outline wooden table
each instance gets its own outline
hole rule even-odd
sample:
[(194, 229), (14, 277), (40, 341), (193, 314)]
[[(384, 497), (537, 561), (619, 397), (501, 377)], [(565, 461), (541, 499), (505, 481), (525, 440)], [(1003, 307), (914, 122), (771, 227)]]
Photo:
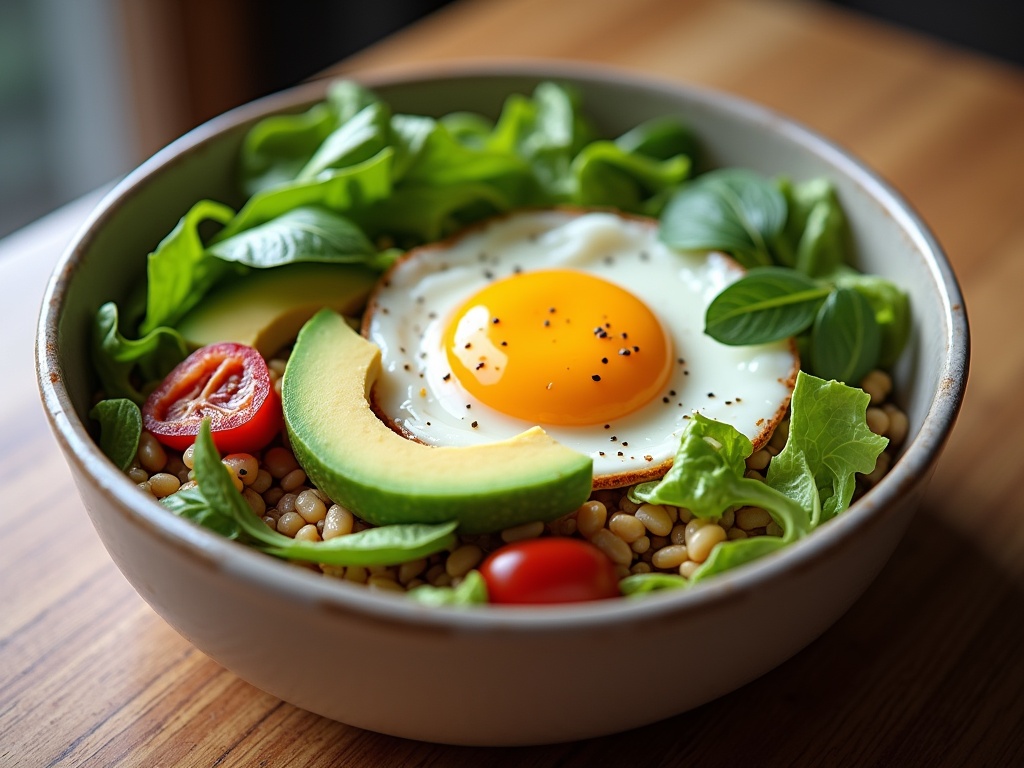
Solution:
[(339, 65), (339, 73), (465, 57), (522, 56), (595, 61), (730, 91), (779, 109), (847, 146), (877, 169), (913, 202), (945, 246), (963, 284), (974, 333), (973, 371), (966, 404), (916, 521), (879, 579), (845, 617), (807, 650), (753, 684), (687, 715), (618, 736), (558, 746), (496, 751), (424, 745), (365, 732), (300, 711), (247, 685), (188, 645), (141, 601), (111, 563), (88, 523), (38, 404), (30, 363), (34, 322), (46, 274), (96, 197), (75, 203), (0, 242), (4, 379), (0, 410), (0, 477), (3, 481), (0, 570), (4, 587), (0, 617), (0, 765), (445, 765), (900, 765), (1024, 765), (1024, 505), (1019, 488), (1024, 469), (1024, 412), (1016, 386), (1024, 375), (1021, 312), (1024, 265), (1024, 75), (1018, 70), (809, 2), (641, 0), (465, 0)]

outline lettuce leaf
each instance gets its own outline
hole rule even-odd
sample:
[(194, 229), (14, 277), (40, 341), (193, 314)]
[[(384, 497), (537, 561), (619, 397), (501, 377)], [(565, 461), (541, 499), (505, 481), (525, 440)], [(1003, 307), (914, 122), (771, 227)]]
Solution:
[(672, 468), (661, 481), (638, 485), (630, 495), (633, 500), (685, 507), (698, 517), (717, 518), (728, 509), (747, 505), (764, 508), (782, 529), (782, 537), (758, 537), (720, 542), (689, 579), (658, 573), (632, 575), (621, 582), (624, 594), (638, 594), (653, 590), (685, 587), (769, 554), (806, 535), (850, 506), (857, 473), (870, 473), (888, 441), (872, 433), (864, 421), (869, 398), (863, 391), (799, 372), (791, 403), (791, 415), (787, 445), (771, 462), (766, 482), (744, 477), (745, 460), (753, 450), (749, 440), (731, 426), (695, 414), (685, 430)]

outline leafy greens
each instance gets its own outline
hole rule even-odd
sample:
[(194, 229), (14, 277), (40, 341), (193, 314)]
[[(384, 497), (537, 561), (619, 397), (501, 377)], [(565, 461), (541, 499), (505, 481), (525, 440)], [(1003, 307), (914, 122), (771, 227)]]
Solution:
[(718, 518), (728, 509), (753, 505), (765, 509), (782, 530), (782, 537), (758, 537), (720, 542), (689, 580), (669, 574), (636, 574), (621, 582), (625, 594), (689, 585), (770, 553), (802, 537), (849, 506), (855, 487), (855, 473), (869, 474), (888, 441), (870, 431), (864, 419), (869, 397), (861, 390), (799, 372), (792, 399), (792, 414), (786, 446), (772, 461), (765, 481), (744, 477), (746, 459), (752, 452), (751, 441), (730, 425), (695, 414), (685, 430), (671, 470), (660, 481), (641, 484), (630, 493), (633, 500), (684, 507), (700, 518)]

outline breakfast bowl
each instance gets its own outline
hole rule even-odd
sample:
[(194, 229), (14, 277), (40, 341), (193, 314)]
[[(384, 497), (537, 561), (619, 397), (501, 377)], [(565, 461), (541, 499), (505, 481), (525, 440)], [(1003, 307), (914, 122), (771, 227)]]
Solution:
[[(528, 93), (543, 80), (570, 84), (601, 134), (614, 137), (645, 120), (673, 115), (684, 120), (702, 140), (704, 162), (713, 167), (743, 167), (767, 176), (830, 179), (848, 219), (860, 270), (887, 278), (908, 294), (912, 317), (910, 340), (892, 370), (896, 401), (907, 417), (908, 429), (891, 470), (844, 512), (786, 548), (685, 589), (553, 606), (432, 605), (347, 582), (269, 556), (173, 514), (146, 494), (100, 450), (90, 414), (99, 385), (90, 359), (90, 328), (101, 304), (128, 300), (145, 275), (146, 257), (198, 199), (212, 199), (237, 207), (245, 200), (236, 185), (237, 156), (248, 128), (267, 115), (301, 112), (325, 97), (327, 83), (313, 82), (239, 108), (194, 129), (133, 171), (106, 196), (68, 248), (47, 288), (38, 332), (37, 371), (44, 406), (92, 523), (116, 565), (148, 604), (188, 641), (245, 681), (296, 706), (347, 724), (399, 737), (463, 745), (526, 745), (581, 739), (626, 730), (687, 711), (747, 684), (799, 651), (832, 625), (866, 589), (896, 547), (956, 419), (967, 379), (968, 325), (959, 286), (942, 251), (921, 220), (889, 185), (839, 147), (767, 109), (726, 95), (593, 67), (529, 63), (359, 76), (397, 112), (435, 116), (471, 110), (495, 118), (509, 93)], [(625, 703), (614, 697), (624, 653), (640, 653), (659, 681)], [(709, 649), (728, 664), (667, 664), (687, 647)]]

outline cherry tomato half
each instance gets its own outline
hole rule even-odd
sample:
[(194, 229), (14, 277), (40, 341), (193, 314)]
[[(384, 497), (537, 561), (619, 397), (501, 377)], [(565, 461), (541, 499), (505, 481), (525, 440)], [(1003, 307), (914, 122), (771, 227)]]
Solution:
[(479, 567), (487, 586), (490, 602), (502, 604), (537, 604), (574, 602), (619, 597), (618, 581), (613, 564), (597, 547), (582, 540), (564, 537), (546, 537), (509, 544), (495, 551)]
[(183, 450), (193, 443), (204, 418), (210, 418), (213, 442), (221, 453), (252, 452), (263, 448), (280, 431), (282, 420), (280, 401), (271, 383), (266, 363), (259, 351), (244, 345), (226, 342), (207, 346), (197, 350), (172, 370), (143, 406), (144, 427), (161, 443), (176, 450)]

